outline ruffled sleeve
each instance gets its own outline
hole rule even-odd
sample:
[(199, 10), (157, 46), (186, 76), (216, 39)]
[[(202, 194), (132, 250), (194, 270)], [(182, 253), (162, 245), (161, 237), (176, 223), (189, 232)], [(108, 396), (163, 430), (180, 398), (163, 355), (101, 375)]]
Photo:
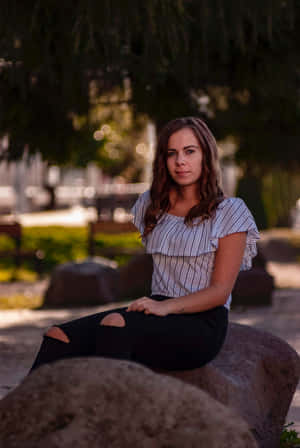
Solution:
[(238, 198), (226, 198), (218, 207), (214, 221), (210, 240), (212, 245), (216, 250), (218, 247), (219, 238), (238, 232), (247, 232), (246, 245), (240, 270), (247, 270), (251, 268), (252, 264), (252, 260), (257, 254), (257, 250), (256, 243), (259, 238), (259, 233), (253, 217), (250, 211), (242, 199)]
[(131, 213), (133, 216), (132, 222), (137, 228), (140, 232), (142, 235), (144, 231), (144, 216), (147, 208), (150, 202), (150, 192), (148, 189), (147, 191), (140, 195), (131, 210)]

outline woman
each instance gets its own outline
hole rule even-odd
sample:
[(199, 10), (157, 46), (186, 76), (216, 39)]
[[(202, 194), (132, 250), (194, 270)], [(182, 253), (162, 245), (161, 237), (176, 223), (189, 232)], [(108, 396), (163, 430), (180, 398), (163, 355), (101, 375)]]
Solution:
[(59, 359), (80, 356), (101, 356), (136, 361), (154, 368), (173, 370), (196, 368), (202, 366), (214, 358), (221, 349), (226, 334), (232, 289), (240, 269), (250, 269), (252, 257), (256, 256), (256, 241), (259, 237), (253, 217), (242, 200), (238, 198), (224, 198), (218, 176), (218, 159), (216, 141), (205, 123), (200, 118), (188, 117), (173, 120), (164, 127), (159, 138), (153, 172), (152, 188), (140, 196), (133, 208), (134, 223), (141, 233), (144, 245), (153, 258), (152, 295), (135, 300), (128, 306), (88, 316), (50, 328), (45, 337), (32, 369), (42, 364)]

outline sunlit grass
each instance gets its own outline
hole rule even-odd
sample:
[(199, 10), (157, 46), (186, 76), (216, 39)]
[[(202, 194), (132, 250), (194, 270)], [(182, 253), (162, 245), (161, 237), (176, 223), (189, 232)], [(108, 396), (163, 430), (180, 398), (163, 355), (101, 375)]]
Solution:
[[(38, 276), (37, 276), (36, 272), (33, 271), (25, 268), (20, 268), (17, 270), (13, 268), (3, 268), (1, 269), (0, 270), (0, 282), (11, 282), (18, 281), (33, 282), (38, 280)], [(1, 289), (0, 291), (0, 298), (1, 296)]]
[(31, 296), (24, 294), (20, 294), (6, 295), (6, 293), (1, 291), (1, 282), (10, 283), (20, 282), (29, 283), (33, 283), (38, 280), (37, 274), (29, 269), (23, 268), (16, 269), (7, 267), (9, 268), (0, 269), (0, 309), (14, 309), (23, 308), (32, 309), (37, 308), (41, 306), (44, 298), (37, 296)]
[(43, 303), (43, 297), (36, 296), (14, 295), (13, 296), (5, 297), (0, 297), (0, 310), (17, 309), (25, 308), (28, 309), (32, 309), (39, 308)]
[[(22, 244), (22, 248), (32, 250), (39, 249), (43, 251), (44, 255), (42, 262), (42, 271), (43, 275), (51, 275), (54, 268), (60, 264), (72, 261), (81, 261), (87, 258), (88, 254), (88, 238), (87, 227), (74, 227), (50, 226), (48, 227), (25, 227)], [(15, 268), (13, 257), (0, 259), (0, 282), (34, 282), (39, 280), (34, 263), (25, 260), (17, 271)], [(100, 233), (96, 235), (95, 242), (95, 250), (109, 247), (136, 248), (140, 247), (141, 243), (138, 232), (127, 234), (112, 234), (112, 235)], [(8, 295), (4, 288), (1, 294), (1, 283), (0, 286), (0, 309), (32, 308), (36, 308), (40, 306), (42, 302), (42, 298), (38, 297), (29, 297), (19, 293), (13, 296), (13, 291)], [(0, 250), (9, 250), (13, 248), (12, 242), (5, 236), (0, 236)], [(131, 256), (121, 255), (113, 258), (118, 262), (119, 266), (126, 264), (129, 260)]]

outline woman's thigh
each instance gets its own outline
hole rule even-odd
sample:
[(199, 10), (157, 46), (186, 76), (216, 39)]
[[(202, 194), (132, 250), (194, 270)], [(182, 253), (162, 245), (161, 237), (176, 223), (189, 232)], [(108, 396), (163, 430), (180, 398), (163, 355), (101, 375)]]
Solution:
[(132, 343), (132, 359), (152, 367), (157, 367), (174, 370), (194, 368), (202, 366), (214, 358), (221, 348), (225, 338), (228, 321), (228, 311), (223, 307), (219, 307), (202, 313), (184, 314), (177, 315), (173, 314), (162, 317), (140, 313), (128, 314), (127, 321)]
[(97, 329), (106, 315), (117, 312), (123, 316), (132, 347), (132, 360), (153, 367), (159, 367), (167, 369), (185, 369), (199, 367), (215, 357), (222, 345), (225, 337), (227, 326), (227, 311), (223, 306), (203, 313), (183, 314), (172, 314), (165, 316), (147, 315), (142, 312), (128, 311), (126, 307), (112, 309), (61, 324), (55, 325), (63, 330), (72, 342), (87, 354), (93, 355), (97, 334)]
[(113, 312), (117, 312), (121, 313), (126, 310), (126, 307), (122, 307), (120, 308), (116, 308), (101, 312), (85, 316), (81, 318), (70, 321), (60, 324), (55, 324), (55, 326), (59, 328), (67, 335), (69, 339), (75, 346), (85, 348), (85, 352), (92, 354), (94, 349), (97, 335), (97, 330), (100, 325), (103, 318), (109, 314)]

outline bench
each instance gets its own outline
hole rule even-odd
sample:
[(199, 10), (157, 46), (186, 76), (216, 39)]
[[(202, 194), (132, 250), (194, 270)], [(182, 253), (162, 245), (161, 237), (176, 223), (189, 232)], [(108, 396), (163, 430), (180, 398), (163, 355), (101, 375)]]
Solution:
[(121, 208), (129, 212), (140, 195), (137, 193), (113, 193), (111, 194), (97, 196), (95, 200), (95, 206), (97, 210), (98, 218), (100, 221), (101, 215), (105, 214), (108, 215), (110, 219), (113, 217), (114, 212), (117, 208)]
[(128, 233), (134, 233), (139, 232), (131, 221), (123, 222), (118, 222), (111, 220), (99, 220), (94, 222), (90, 222), (88, 225), (88, 254), (92, 257), (96, 255), (107, 257), (112, 257), (120, 255), (136, 255), (144, 253), (144, 248), (135, 248), (113, 247), (97, 248), (96, 245), (95, 237), (97, 233), (113, 234)]
[(14, 243), (14, 248), (8, 249), (0, 250), (0, 258), (13, 258), (16, 269), (19, 269), (23, 260), (25, 259), (29, 259), (33, 260), (35, 265), (35, 269), (40, 277), (42, 273), (42, 262), (44, 258), (44, 254), (42, 250), (27, 250), (22, 249), (22, 227), (20, 223), (16, 222), (5, 222), (0, 224), (0, 234), (4, 235), (12, 239)]

